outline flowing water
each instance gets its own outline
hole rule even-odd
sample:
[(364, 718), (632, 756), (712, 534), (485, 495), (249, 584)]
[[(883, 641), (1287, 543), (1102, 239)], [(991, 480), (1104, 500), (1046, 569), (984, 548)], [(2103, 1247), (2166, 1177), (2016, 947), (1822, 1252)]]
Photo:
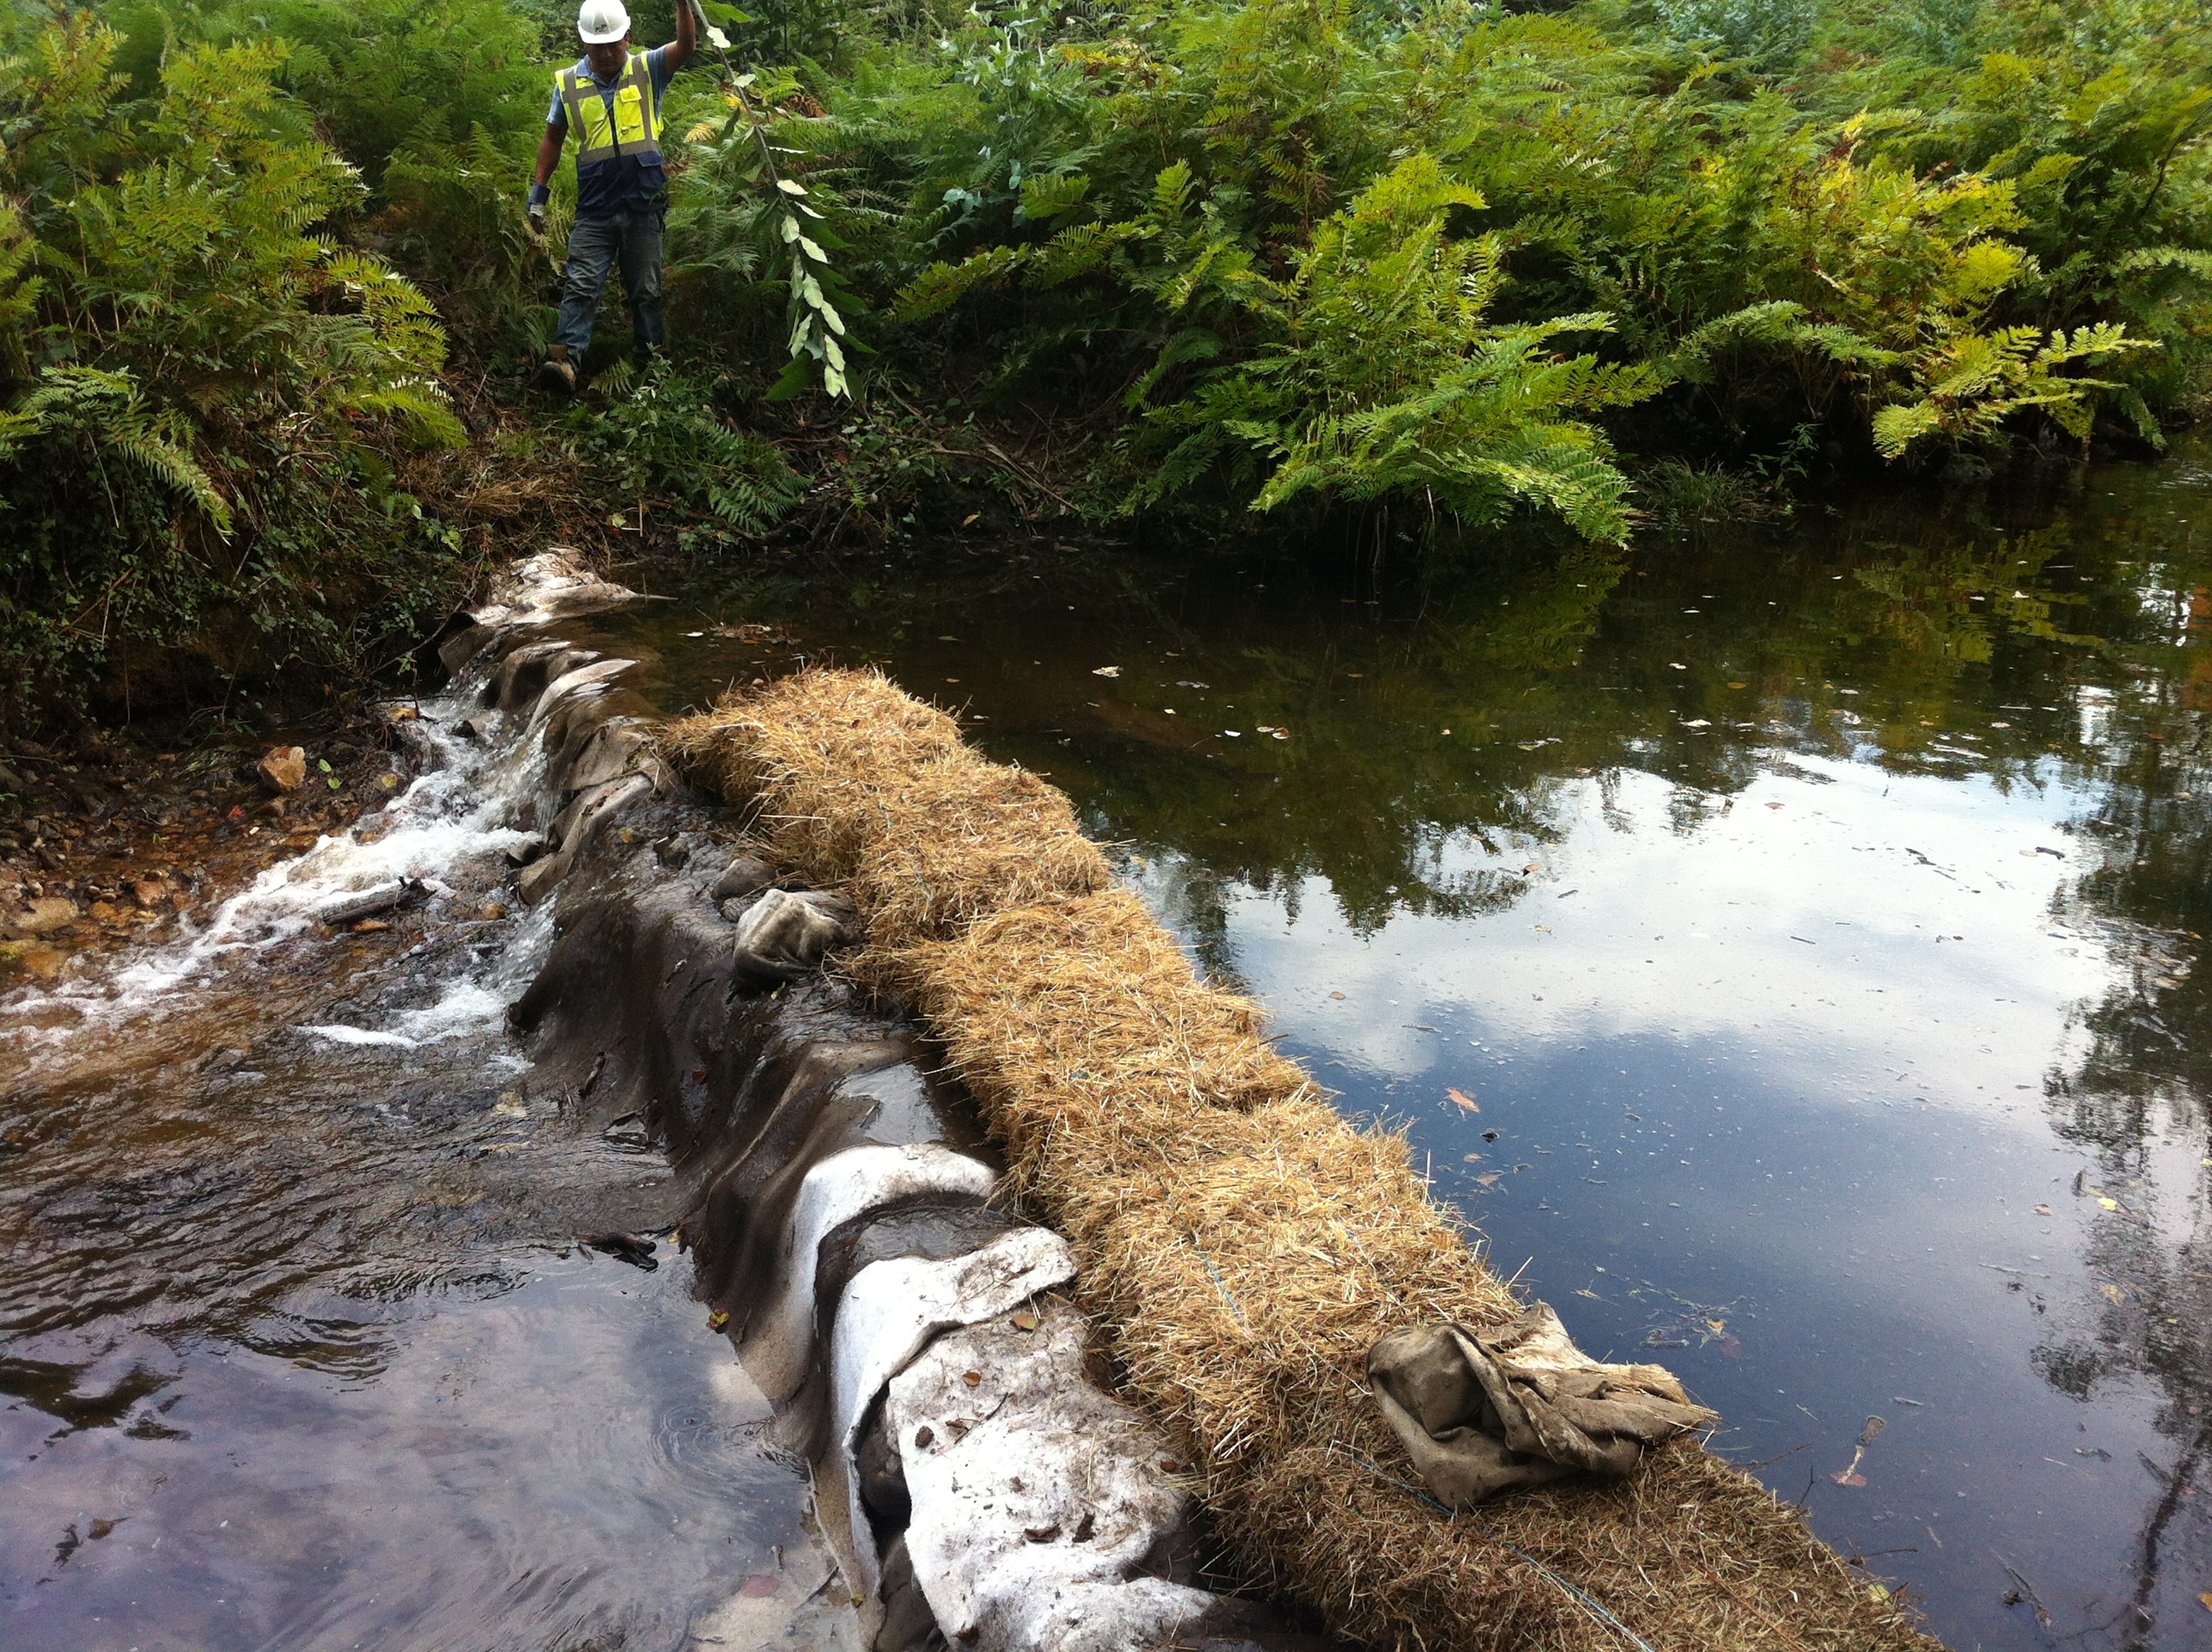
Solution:
[(1350, 1114), (1403, 1124), (1436, 1187), (1476, 1224), (1496, 1264), (1552, 1303), (1594, 1353), (1668, 1362), (1727, 1420), (1716, 1444), (1808, 1509), (1816, 1530), (1920, 1600), (1935, 1630), (1957, 1648), (2212, 1646), (2212, 1144), (2203, 934), (2211, 930), (2212, 453), (2201, 447), (2161, 465), (2065, 473), (1994, 494), (1838, 501), (1762, 528), (1651, 539), (1631, 556), (1485, 546), (1390, 567), (1249, 551), (1206, 562), (1040, 543), (816, 586), (695, 578), (653, 631), (692, 697), (803, 657), (879, 661), (911, 688), (967, 713), (978, 741), (1065, 787), (1097, 835), (1126, 846), (1127, 874), (1215, 972), (1245, 983)]
[[(769, 1410), (691, 1298), (679, 1254), (650, 1273), (576, 1245), (584, 1233), (664, 1230), (682, 1211), (660, 1157), (576, 1136), (504, 1030), (504, 1011), (545, 955), (550, 914), (512, 915), (499, 891), (539, 777), (506, 729), (471, 742), (451, 732), (474, 702), (460, 695), (422, 708), (441, 762), (351, 830), (270, 870), (179, 942), (0, 1005), (0, 1646), (72, 1652), (397, 1647), (577, 1652), (730, 1643), (717, 1630), (841, 1644), (816, 1595), (827, 1574), (806, 1528), (805, 1480), (762, 1447)], [(382, 930), (330, 938), (311, 916), (317, 901), (405, 875), (423, 881), (428, 908)]]
[[(2062, 474), (1997, 495), (1838, 501), (1762, 528), (1652, 538), (1630, 555), (1491, 544), (1390, 563), (1272, 553), (1260, 535), (1215, 557), (1174, 561), (1135, 546), (948, 548), (930, 565), (804, 580), (693, 573), (669, 605), (602, 626), (662, 653), (674, 704), (805, 659), (872, 659), (966, 715), (986, 748), (1049, 773), (1211, 970), (1246, 984), (1350, 1114), (1406, 1127), (1439, 1193), (1595, 1353), (1668, 1362), (1726, 1418), (1717, 1444), (1807, 1509), (1823, 1536), (1913, 1594), (1956, 1648), (2197, 1649), (2212, 1637), (2212, 1291), (2203, 952), (2212, 780), (2212, 477), (2203, 449), (2163, 465)], [(659, 1159), (573, 1136), (502, 1029), (500, 1013), (544, 956), (545, 925), (495, 909), (527, 765), (447, 735), (459, 701), (425, 706), (450, 766), (202, 920), (198, 938), (8, 1003), (0, 1029), (0, 1238), (8, 1259), (0, 1341), (0, 1643), (11, 1648), (617, 1648), (834, 1643), (799, 1479), (760, 1447), (764, 1408), (688, 1297), (681, 1258), (650, 1275), (573, 1246), (592, 1229), (653, 1230), (680, 1214)], [(404, 872), (430, 882), (429, 911), (386, 934), (325, 938), (306, 914), (314, 898)]]

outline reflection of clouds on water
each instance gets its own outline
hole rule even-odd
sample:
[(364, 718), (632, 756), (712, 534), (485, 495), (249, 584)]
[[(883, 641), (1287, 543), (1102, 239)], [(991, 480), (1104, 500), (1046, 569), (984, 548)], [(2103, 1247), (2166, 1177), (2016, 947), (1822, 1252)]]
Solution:
[[(2065, 794), (1894, 775), (1869, 768), (1806, 758), (1825, 784), (1761, 778), (1686, 835), (1670, 829), (1671, 784), (1646, 774), (1620, 776), (1606, 821), (1592, 780), (1555, 793), (1559, 835), (1519, 901), (1479, 922), (1401, 914), (1370, 935), (1353, 931), (1321, 891), (1308, 886), (1296, 917), (1269, 895), (1227, 893), (1224, 918), (1238, 969), (1285, 1021), (1362, 1068), (1406, 1078), (1430, 1070), (1440, 1059), (1440, 1041), (1412, 1028), (1450, 1005), (1509, 1023), (1515, 1040), (1615, 1038), (1649, 1032), (1765, 1043), (1769, 1066), (1802, 1063), (1807, 1090), (1894, 1084), (1897, 1072), (1948, 1106), (2012, 1113), (2014, 1084), (2040, 1088), (2064, 1009), (2109, 981), (2101, 951), (2050, 930), (2051, 903), (2069, 877), (2066, 862), (2033, 852), (2057, 839), (2074, 800)], [(1461, 841), (1443, 858), (1447, 878), (1497, 862)]]

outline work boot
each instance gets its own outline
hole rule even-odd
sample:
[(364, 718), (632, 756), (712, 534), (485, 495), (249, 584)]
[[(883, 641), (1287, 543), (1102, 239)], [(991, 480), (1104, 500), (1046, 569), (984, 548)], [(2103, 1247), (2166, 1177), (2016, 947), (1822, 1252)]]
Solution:
[(538, 371), (537, 382), (540, 389), (556, 395), (573, 397), (577, 388), (577, 372), (568, 359), (567, 347), (556, 344)]

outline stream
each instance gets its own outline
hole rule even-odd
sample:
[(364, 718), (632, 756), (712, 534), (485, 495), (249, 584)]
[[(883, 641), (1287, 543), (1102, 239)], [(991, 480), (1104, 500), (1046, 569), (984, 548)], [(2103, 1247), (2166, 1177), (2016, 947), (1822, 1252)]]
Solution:
[[(7, 1257), (0, 1355), (0, 1642), (13, 1652), (360, 1647), (592, 1652), (738, 1643), (846, 1648), (800, 1468), (765, 1445), (770, 1408), (690, 1294), (688, 1259), (663, 1242), (649, 1272), (576, 1242), (594, 1232), (665, 1233), (684, 1210), (663, 1156), (564, 1127), (564, 1094), (536, 1083), (504, 1020), (550, 946), (551, 906), (526, 913), (505, 888), (544, 758), (493, 714), (480, 740), (455, 732), (477, 708), (472, 682), (420, 708), (436, 762), (354, 827), (271, 867), (176, 941), (0, 1004), (0, 1246)], [(335, 935), (313, 919), (319, 901), (404, 875), (422, 880), (426, 906)]]
[[(874, 663), (963, 716), (984, 749), (1048, 773), (1207, 969), (1249, 990), (1349, 1115), (1406, 1129), (1437, 1194), (1594, 1355), (1665, 1362), (1725, 1418), (1716, 1442), (1918, 1605), (1954, 1648), (2191, 1649), (2212, 1640), (2212, 1288), (2203, 944), (2212, 776), (2212, 448), (2153, 465), (2057, 471), (1978, 492), (1837, 497), (1769, 524), (1649, 538), (1627, 554), (1486, 540), (1388, 562), (1284, 552), (1259, 532), (1204, 560), (1121, 544), (980, 544), (811, 578), (765, 568), (619, 570), (676, 601), (598, 623), (656, 656), (670, 709), (811, 659)], [(763, 1442), (766, 1406), (689, 1295), (680, 1254), (648, 1274), (574, 1242), (593, 1228), (661, 1231), (681, 1213), (660, 1158), (568, 1133), (502, 1025), (550, 938), (501, 889), (527, 767), (498, 743), (457, 740), (462, 697), (423, 705), (446, 760), (357, 829), (275, 869), (176, 944), (9, 998), (0, 1022), (0, 1240), (9, 1260), (0, 1333), (0, 1641), (11, 1648), (838, 1646), (800, 1474)], [(431, 884), (428, 921), (325, 938), (306, 915), (322, 893), (406, 872)]]

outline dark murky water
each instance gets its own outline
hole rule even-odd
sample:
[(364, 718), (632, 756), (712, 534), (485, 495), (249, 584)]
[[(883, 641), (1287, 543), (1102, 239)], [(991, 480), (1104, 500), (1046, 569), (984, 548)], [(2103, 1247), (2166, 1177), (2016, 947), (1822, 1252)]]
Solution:
[[(266, 878), (190, 943), (6, 1002), (0, 1050), (0, 1646), (22, 1652), (436, 1647), (462, 1652), (644, 1652), (700, 1644), (846, 1644), (805, 1521), (805, 1481), (763, 1448), (768, 1407), (690, 1294), (688, 1265), (664, 1243), (653, 1273), (577, 1248), (580, 1234), (663, 1230), (683, 1209), (662, 1158), (577, 1135), (501, 1028), (501, 1012), (543, 957), (548, 922), (485, 909), (506, 870), (502, 797), (520, 795), (530, 775), (477, 756), (416, 787), (356, 841), (330, 842)], [(440, 880), (428, 910), (392, 914), (388, 931), (326, 940), (300, 914), (329, 889), (402, 871)]]
[(654, 631), (696, 695), (807, 653), (880, 660), (911, 688), (970, 711), (986, 746), (1051, 774), (1102, 835), (1128, 844), (1130, 875), (1213, 969), (1246, 981), (1352, 1114), (1399, 1120), (1504, 1268), (1554, 1303), (1593, 1351), (1668, 1361), (1728, 1418), (1719, 1445), (1808, 1509), (1828, 1540), (1912, 1590), (1953, 1646), (2187, 1649), (2212, 1643), (2212, 1254), (2204, 948), (2212, 812), (2212, 471), (2203, 447), (2160, 467), (2105, 469), (1978, 497), (1902, 496), (1611, 554), (1488, 549), (1383, 570), (1249, 555), (1209, 565), (1039, 545), (835, 590), (700, 580)]

